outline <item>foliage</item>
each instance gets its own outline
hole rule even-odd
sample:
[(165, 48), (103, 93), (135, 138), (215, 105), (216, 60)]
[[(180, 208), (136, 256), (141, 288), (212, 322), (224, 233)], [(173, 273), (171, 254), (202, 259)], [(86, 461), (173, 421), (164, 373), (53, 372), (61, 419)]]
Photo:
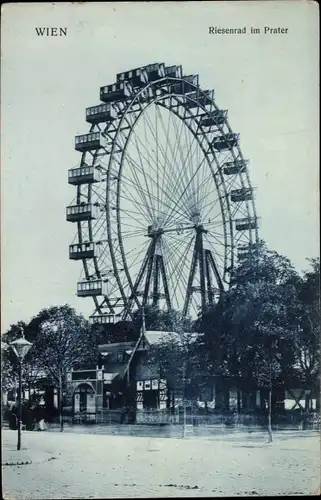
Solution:
[(38, 333), (36, 341), (33, 350), (40, 364), (47, 373), (53, 384), (57, 385), (72, 368), (83, 363), (95, 362), (97, 355), (95, 340), (90, 326), (83, 316), (76, 313), (69, 305), (51, 307), (42, 311), (33, 320), (29, 325), (37, 325)]
[[(62, 416), (64, 386), (67, 372), (83, 364), (96, 362), (98, 355), (96, 340), (93, 330), (83, 316), (79, 315), (68, 305), (45, 308), (27, 325), (22, 322), (12, 326), (3, 336), (3, 340), (7, 343), (21, 336), (21, 328), (25, 334), (25, 338), (34, 344), (26, 356), (22, 365), (22, 380), (34, 388), (43, 382), (42, 378), (46, 377), (46, 385), (51, 385), (59, 388), (59, 401), (60, 411)], [(4, 379), (6, 383), (17, 374), (17, 361), (12, 350), (7, 348), (3, 350), (2, 367), (6, 370)]]
[(319, 381), (320, 367), (320, 340), (319, 336), (320, 330), (320, 263), (319, 259), (309, 259), (310, 269), (305, 272), (302, 279), (298, 284), (298, 299), (299, 303), (296, 317), (297, 321), (295, 330), (295, 371), (297, 375), (307, 386), (316, 387)]
[[(18, 378), (19, 362), (13, 351), (10, 347), (10, 343), (18, 338), (23, 334), (28, 341), (34, 343), (36, 339), (36, 332), (25, 323), (20, 320), (17, 324), (11, 325), (7, 331), (2, 336), (2, 352), (1, 359), (2, 389), (5, 390), (9, 390), (14, 388)], [(42, 374), (42, 369), (34, 349), (31, 348), (25, 357), (22, 366), (22, 375), (23, 387), (28, 388), (30, 387), (37, 388), (38, 381)]]
[[(164, 310), (160, 310), (155, 306), (147, 306), (144, 308), (145, 324), (147, 330), (151, 330), (173, 332), (181, 332), (179, 331), (190, 332), (193, 328), (193, 323), (191, 319), (182, 315), (181, 311), (174, 310), (168, 311)], [(134, 314), (133, 322), (137, 329), (141, 328), (142, 320), (142, 316), (143, 312), (141, 307)]]
[(198, 326), (199, 329), (204, 329), (204, 353), (207, 361), (213, 372), (236, 377), (244, 382), (244, 386), (255, 383), (261, 368), (265, 361), (266, 346), (272, 336), (278, 339), (277, 347), (273, 348), (274, 357), (278, 360), (278, 368), (274, 370), (274, 378), (280, 375), (282, 370), (287, 370), (293, 361), (293, 354), (289, 348), (293, 337), (293, 306), (297, 301), (297, 294), (296, 285), (299, 281), (299, 277), (295, 271), (289, 260), (273, 251), (268, 250), (264, 242), (260, 242), (253, 248), (248, 257), (243, 259), (234, 272), (231, 288), (214, 308), (206, 312)]

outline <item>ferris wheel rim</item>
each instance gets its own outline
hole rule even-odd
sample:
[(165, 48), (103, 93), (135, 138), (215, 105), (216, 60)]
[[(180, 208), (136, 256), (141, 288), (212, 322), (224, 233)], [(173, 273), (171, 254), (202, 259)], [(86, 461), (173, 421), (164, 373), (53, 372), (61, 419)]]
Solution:
[[(110, 183), (112, 172), (111, 167), (113, 164), (113, 153), (119, 132), (121, 128), (121, 124), (125, 122), (131, 106), (139, 101), (139, 97), (148, 88), (150, 88), (162, 82), (184, 82), (184, 77), (179, 78), (165, 77), (148, 83), (140, 89), (135, 89), (127, 104), (122, 109), (112, 149), (109, 153), (106, 183), (106, 202), (103, 213), (106, 220), (108, 244), (115, 278), (125, 305), (127, 300), (126, 291), (122, 281), (119, 276), (119, 265), (116, 260), (114, 252), (110, 207)], [(119, 190), (121, 186), (121, 178), (117, 182), (117, 229), (116, 233), (121, 250), (122, 261), (126, 270), (125, 272), (130, 290), (132, 290), (133, 285), (130, 272), (128, 268), (126, 257), (126, 251), (124, 247), (123, 242), (119, 209), (120, 202), (119, 197)], [(214, 150), (211, 145), (213, 158), (215, 159), (215, 165), (216, 173), (221, 177), (221, 185), (226, 192), (227, 214), (226, 218), (229, 225), (231, 244), (234, 244), (233, 232), (235, 233), (233, 226), (233, 216), (225, 180)], [(147, 104), (138, 114), (137, 120), (147, 109), (163, 99), (170, 98), (177, 98), (190, 97), (185, 94), (166, 93), (168, 94), (156, 97)], [(244, 210), (248, 215), (252, 214), (257, 220), (255, 203), (254, 199), (246, 200), (246, 210)], [(217, 127), (223, 137), (228, 133), (234, 133), (227, 119), (222, 125), (218, 124)], [(244, 175), (238, 174), (237, 175), (242, 187), (246, 185), (251, 187), (251, 183), (248, 170), (246, 168)], [(234, 147), (237, 151), (237, 156), (233, 147), (230, 147), (229, 152), (235, 160), (238, 158), (245, 161), (240, 147), (238, 141)], [(214, 110), (220, 110), (213, 98), (212, 100), (210, 113), (199, 101), (197, 104), (208, 116)], [(94, 240), (94, 230), (92, 221), (88, 220), (88, 231), (90, 239)], [(78, 222), (77, 227), (79, 243), (83, 240), (83, 226)], [(101, 276), (98, 260), (94, 256), (93, 261), (97, 276)], [(217, 191), (217, 181), (213, 170), (211, 162), (207, 160)], [(200, 95), (206, 95), (204, 91), (198, 86), (189, 84)], [(86, 260), (82, 260), (86, 278), (90, 278)], [(101, 312), (97, 297), (93, 297), (96, 309)], [(92, 186), (88, 185), (88, 199), (90, 199), (92, 192)], [(122, 157), (130, 140), (131, 134), (129, 134), (126, 140), (126, 146), (122, 154)], [(229, 258), (233, 261), (231, 267), (233, 267), (234, 251), (231, 249)], [(82, 155), (81, 165), (85, 164), (86, 152)], [(120, 178), (122, 174), (123, 162), (121, 162), (119, 168)], [(256, 226), (254, 239), (257, 240), (258, 236), (258, 231)], [(174, 111), (168, 107), (163, 106), (170, 114)], [(191, 129), (187, 126), (194, 137), (199, 144), (198, 140)], [(221, 211), (222, 217), (225, 217), (225, 213), (221, 205)], [(94, 166), (97, 150), (93, 156), (94, 159), (92, 163)], [(252, 230), (248, 232), (252, 241)], [(94, 130), (96, 125), (92, 125), (90, 130)], [(224, 233), (226, 242), (226, 232), (224, 223)], [(203, 135), (207, 138), (207, 134), (203, 131)], [(76, 193), (78, 198), (79, 186)], [(177, 114), (175, 115), (180, 119), (183, 119)], [(195, 121), (195, 116), (190, 119)], [(224, 125), (228, 131), (224, 131)], [(139, 300), (135, 304), (139, 306)], [(108, 128), (107, 123), (104, 131)]]

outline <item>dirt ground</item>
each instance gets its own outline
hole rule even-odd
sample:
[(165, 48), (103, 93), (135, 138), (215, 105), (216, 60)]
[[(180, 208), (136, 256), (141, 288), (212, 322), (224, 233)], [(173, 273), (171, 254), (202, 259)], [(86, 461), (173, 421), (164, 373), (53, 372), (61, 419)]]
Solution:
[[(23, 447), (35, 453), (49, 454), (51, 460), (22, 466), (3, 466), (2, 471), (2, 493), (4, 499), (14, 499), (99, 498), (154, 497), (241, 496), (307, 494), (316, 494), (320, 485), (320, 440), (317, 433), (298, 434), (286, 432), (278, 433), (273, 443), (267, 444), (266, 434), (249, 436), (244, 434), (207, 438), (158, 438), (50, 432), (23, 432)], [(2, 447), (14, 447), (16, 440), (16, 431), (2, 430)]]

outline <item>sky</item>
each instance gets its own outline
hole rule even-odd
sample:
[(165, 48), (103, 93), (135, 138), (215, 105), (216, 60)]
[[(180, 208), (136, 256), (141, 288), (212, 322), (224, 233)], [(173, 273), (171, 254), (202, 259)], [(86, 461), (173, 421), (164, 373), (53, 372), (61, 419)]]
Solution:
[[(234, 132), (240, 133), (240, 144), (244, 157), (250, 159), (249, 171), (255, 195), (261, 237), (266, 241), (269, 247), (290, 258), (296, 268), (301, 271), (307, 268), (306, 258), (319, 255), (319, 166), (318, 12), (316, 3), (296, 0), (284, 2), (175, 2), (24, 4), (4, 4), (2, 12), (1, 145), (1, 245), (2, 331), (19, 320), (28, 321), (44, 307), (68, 303), (87, 316), (94, 310), (92, 300), (76, 297), (76, 287), (81, 271), (81, 263), (68, 260), (68, 248), (75, 235), (75, 226), (65, 221), (65, 208), (75, 196), (74, 188), (67, 183), (67, 170), (79, 164), (80, 156), (74, 149), (74, 136), (89, 131), (85, 119), (85, 107), (99, 104), (99, 86), (114, 83), (117, 73), (155, 62), (164, 62), (168, 65), (181, 64), (185, 74), (198, 73), (202, 89), (215, 89), (215, 98), (219, 107), (229, 110), (229, 122)], [(67, 27), (67, 37), (38, 37), (35, 27)], [(208, 35), (209, 25), (224, 28), (247, 28), (247, 35)], [(264, 34), (264, 26), (288, 28), (288, 34)], [(260, 34), (250, 35), (250, 26), (262, 29)]]

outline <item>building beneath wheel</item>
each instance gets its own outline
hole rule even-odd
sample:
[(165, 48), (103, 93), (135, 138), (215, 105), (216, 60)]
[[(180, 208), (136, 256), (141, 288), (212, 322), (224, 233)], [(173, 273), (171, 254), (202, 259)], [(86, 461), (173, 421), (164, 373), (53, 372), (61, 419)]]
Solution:
[[(102, 362), (96, 366), (90, 366), (72, 370), (67, 375), (67, 391), (66, 404), (71, 414), (74, 423), (100, 423), (104, 424), (125, 423), (141, 423), (152, 424), (181, 423), (185, 417), (188, 423), (224, 422), (237, 414), (252, 414), (266, 410), (266, 394), (258, 387), (240, 388), (240, 382), (231, 377), (215, 376), (190, 380), (188, 370), (183, 376), (184, 380), (175, 381), (169, 373), (165, 374), (161, 364), (155, 357), (158, 347), (169, 341), (177, 342), (179, 337), (178, 333), (142, 330), (138, 340), (131, 341), (99, 344), (99, 349)], [(300, 385), (296, 384), (291, 392), (283, 386), (274, 388), (272, 405), (276, 414), (283, 414), (284, 410), (297, 408), (303, 410), (306, 404), (301, 400), (306, 391), (302, 387), (299, 392), (294, 390)], [(320, 402), (311, 394), (311, 411), (315, 410)], [(190, 342), (194, 342), (200, 334), (190, 333)]]
[(160, 364), (151, 357), (151, 350), (172, 336), (179, 336), (172, 332), (144, 331), (137, 341), (111, 343), (98, 345), (102, 361), (100, 365), (70, 371), (67, 375), (67, 404), (72, 413), (74, 422), (92, 421), (98, 423), (146, 422), (165, 423), (173, 421), (175, 410), (183, 399), (167, 378), (163, 376)]

